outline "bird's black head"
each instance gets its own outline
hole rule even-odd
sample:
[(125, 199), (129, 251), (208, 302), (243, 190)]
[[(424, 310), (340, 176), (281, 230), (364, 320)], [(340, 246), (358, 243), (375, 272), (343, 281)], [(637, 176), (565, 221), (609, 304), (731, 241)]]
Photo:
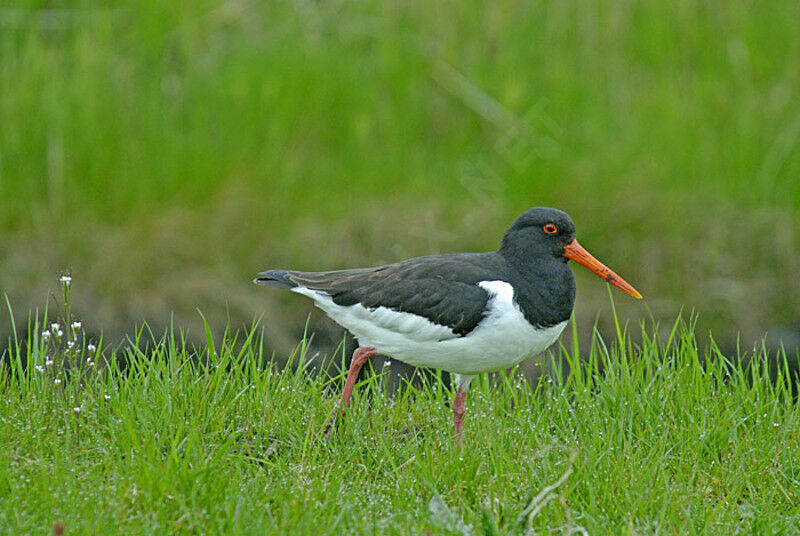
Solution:
[(566, 260), (564, 256), (564, 247), (571, 243), (575, 238), (575, 227), (569, 215), (558, 209), (546, 207), (535, 207), (526, 211), (515, 220), (503, 237), (500, 250), (507, 258), (518, 259), (539, 259), (543, 260), (549, 257)]
[(623, 279), (594, 257), (576, 241), (574, 225), (570, 217), (562, 211), (553, 208), (536, 207), (526, 211), (515, 220), (502, 239), (500, 252), (509, 263), (522, 270), (538, 267), (541, 273), (563, 273), (558, 261), (565, 263), (572, 260), (589, 269), (601, 278), (634, 297), (641, 298), (641, 294)]

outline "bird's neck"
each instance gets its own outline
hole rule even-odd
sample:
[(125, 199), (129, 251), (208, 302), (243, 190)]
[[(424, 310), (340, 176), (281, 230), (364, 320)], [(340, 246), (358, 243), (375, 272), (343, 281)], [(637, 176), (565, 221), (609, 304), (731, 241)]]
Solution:
[(515, 299), (526, 318), (531, 324), (542, 327), (549, 327), (569, 319), (574, 305), (576, 287), (574, 276), (567, 263), (555, 258), (548, 258), (537, 262), (519, 263), (513, 266), (512, 272), (518, 281), (513, 282), (516, 290)]

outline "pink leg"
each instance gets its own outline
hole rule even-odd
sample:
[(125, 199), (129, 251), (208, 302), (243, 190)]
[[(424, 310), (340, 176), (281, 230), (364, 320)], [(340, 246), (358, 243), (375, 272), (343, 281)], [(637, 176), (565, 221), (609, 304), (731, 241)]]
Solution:
[(459, 446), (463, 443), (462, 431), (466, 408), (465, 407), (466, 391), (458, 387), (454, 399), (452, 406), (453, 418), (455, 433), (454, 438)]
[(345, 410), (348, 405), (361, 368), (369, 359), (377, 354), (375, 347), (359, 347), (354, 351), (345, 384), (340, 405), (340, 415), (344, 417)]
[(337, 413), (327, 427), (325, 433), (325, 440), (328, 439), (337, 419), (343, 420), (344, 418), (346, 409), (348, 405), (361, 368), (369, 359), (377, 354), (375, 347), (359, 347), (354, 352), (351, 361), (342, 396)]

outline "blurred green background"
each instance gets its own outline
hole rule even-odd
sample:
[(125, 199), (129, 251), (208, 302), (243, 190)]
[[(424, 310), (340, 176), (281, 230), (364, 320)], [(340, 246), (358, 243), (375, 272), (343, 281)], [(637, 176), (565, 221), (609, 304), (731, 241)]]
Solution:
[[(72, 270), (76, 311), (89, 329), (117, 341), (144, 320), (157, 330), (171, 323), (201, 336), (199, 308), (219, 330), (227, 320), (240, 325), (261, 314), (269, 342), (282, 353), (298, 340), (311, 305), (301, 297), (252, 286), (251, 277), (264, 268), (328, 269), (378, 264), (429, 253), (492, 250), (511, 221), (528, 206), (554, 205), (573, 215), (581, 243), (644, 293), (645, 303), (615, 294), (625, 319), (672, 319), (679, 310), (700, 312), (700, 324), (724, 344), (754, 343), (767, 333), (795, 340), (800, 336), (800, 5), (795, 0), (712, 2), (563, 1), (513, 2), (322, 2), (12, 2), (0, 6), (0, 286), (19, 317), (42, 305), (61, 271)], [(600, 280), (578, 267), (577, 319), (586, 331), (599, 313), (601, 329), (609, 323), (607, 290)], [(313, 327), (330, 331), (319, 312), (313, 316)], [(4, 317), (0, 330), (4, 339), (12, 328)]]

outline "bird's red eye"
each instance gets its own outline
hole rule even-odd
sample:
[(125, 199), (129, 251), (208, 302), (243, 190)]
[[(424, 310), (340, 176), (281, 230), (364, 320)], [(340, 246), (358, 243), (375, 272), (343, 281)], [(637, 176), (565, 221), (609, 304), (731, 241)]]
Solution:
[(553, 234), (557, 232), (557, 228), (555, 224), (551, 223), (548, 223), (543, 226), (543, 230), (548, 234)]

